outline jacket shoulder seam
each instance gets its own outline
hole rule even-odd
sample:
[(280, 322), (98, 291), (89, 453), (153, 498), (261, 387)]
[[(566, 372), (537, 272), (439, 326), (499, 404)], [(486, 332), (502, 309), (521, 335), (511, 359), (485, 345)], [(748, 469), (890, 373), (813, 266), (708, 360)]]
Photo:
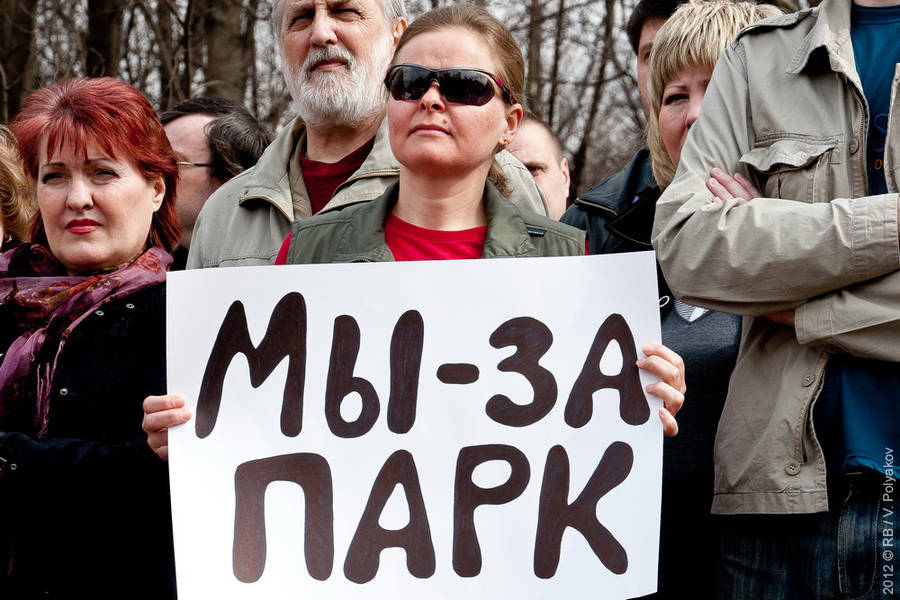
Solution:
[(735, 44), (744, 37), (750, 36), (765, 32), (774, 29), (785, 29), (792, 28), (806, 19), (814, 15), (817, 9), (808, 8), (797, 12), (769, 17), (751, 24), (742, 29), (734, 38), (733, 44)]

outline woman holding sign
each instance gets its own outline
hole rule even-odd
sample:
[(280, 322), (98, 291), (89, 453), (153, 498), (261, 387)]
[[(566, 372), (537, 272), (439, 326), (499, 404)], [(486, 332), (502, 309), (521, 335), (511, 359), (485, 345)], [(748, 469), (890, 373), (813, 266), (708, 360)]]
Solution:
[(180, 230), (174, 208), (177, 165), (163, 128), (148, 101), (132, 86), (112, 78), (70, 80), (32, 93), (12, 126), (26, 170), (33, 183), (40, 211), (31, 224), (32, 244), (22, 244), (0, 256), (0, 511), (0, 598), (173, 598), (175, 591), (166, 467), (149, 451), (138, 424), (144, 396), (165, 391), (165, 276)]
[[(393, 63), (384, 80), (390, 95), (387, 111), (392, 149), (401, 166), (399, 182), (377, 199), (298, 221), (283, 245), (276, 263), (376, 262), (381, 261), (584, 255), (584, 233), (514, 206), (502, 193), (505, 182), (495, 175), (494, 155), (512, 139), (524, 114), (520, 99), (524, 80), (524, 59), (508, 30), (485, 10), (472, 4), (456, 4), (433, 9), (412, 23), (400, 39)], [(676, 435), (677, 425), (673, 416), (684, 400), (684, 367), (680, 357), (664, 346), (653, 344), (643, 347), (646, 357), (637, 364), (662, 379), (647, 389), (665, 401), (660, 413), (666, 435)], [(163, 458), (168, 458), (167, 428), (187, 422), (190, 417), (182, 399), (171, 394), (146, 399), (144, 425), (150, 446)]]

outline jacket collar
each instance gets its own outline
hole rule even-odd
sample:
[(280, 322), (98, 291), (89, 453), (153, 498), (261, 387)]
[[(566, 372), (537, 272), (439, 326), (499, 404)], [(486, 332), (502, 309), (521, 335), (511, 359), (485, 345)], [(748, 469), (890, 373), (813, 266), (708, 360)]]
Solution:
[(628, 210), (639, 195), (647, 189), (657, 187), (653, 178), (648, 148), (644, 147), (639, 149), (626, 166), (621, 170), (596, 185), (587, 192), (576, 198), (575, 203), (600, 209), (614, 216), (618, 215)]
[(322, 212), (349, 205), (358, 201), (352, 195), (340, 194), (341, 190), (362, 178), (372, 177), (399, 176), (400, 165), (394, 156), (390, 146), (387, 117), (385, 117), (376, 133), (373, 148), (357, 171), (346, 181), (338, 186), (332, 199), (324, 208)]
[(289, 221), (293, 221), (293, 213), (288, 164), (294, 149), (305, 133), (305, 129), (299, 117), (295, 117), (276, 137), (263, 153), (257, 163), (243, 179), (238, 204), (242, 205), (247, 201), (262, 200), (271, 204), (281, 212)]
[(639, 248), (652, 251), (651, 235), (656, 203), (660, 195), (660, 190), (654, 186), (643, 190), (636, 196), (636, 200), (622, 213), (608, 221), (606, 227), (612, 234), (635, 245)]
[[(270, 203), (290, 221), (294, 221), (294, 195), (301, 202), (309, 203), (305, 187), (297, 186), (303, 189), (293, 189), (290, 183), (290, 164), (296, 150), (304, 146), (306, 133), (305, 127), (300, 117), (295, 117), (276, 137), (244, 179), (238, 202), (242, 206), (245, 202), (261, 200)], [(388, 137), (387, 120), (384, 118), (377, 132), (372, 150), (358, 170), (336, 190), (335, 194), (355, 180), (366, 177), (381, 176), (398, 176), (399, 166), (391, 151)], [(330, 203), (322, 211), (353, 203), (352, 195)]]
[(814, 11), (817, 20), (798, 48), (787, 69), (789, 74), (798, 74), (806, 70), (815, 68), (819, 62), (811, 60), (817, 52), (826, 52), (829, 66), (835, 73), (841, 73), (861, 87), (854, 61), (850, 31), (850, 3), (846, 0), (824, 0)]
[[(384, 225), (398, 199), (399, 183), (393, 183), (381, 197), (355, 212), (351, 218), (350, 227), (345, 228), (345, 232), (336, 249), (333, 262), (375, 262), (394, 261), (393, 256), (384, 239)], [(539, 256), (539, 252), (532, 242), (523, 215), (516, 206), (502, 196), (490, 182), (486, 182), (484, 197), (488, 223), (482, 258)], [(359, 238), (360, 232), (371, 232), (366, 238)]]

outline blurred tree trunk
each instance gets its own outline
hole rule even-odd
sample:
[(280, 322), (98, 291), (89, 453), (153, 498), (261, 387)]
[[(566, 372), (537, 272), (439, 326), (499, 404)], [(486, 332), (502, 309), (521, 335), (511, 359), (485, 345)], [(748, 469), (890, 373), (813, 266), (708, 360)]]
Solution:
[(257, 42), (255, 34), (256, 25), (259, 18), (259, 0), (249, 0), (246, 10), (247, 17), (245, 23), (243, 60), (247, 70), (243, 90), (250, 89), (250, 109), (253, 114), (259, 114), (259, 80), (257, 66), (258, 55), (257, 48)]
[(205, 6), (202, 1), (188, 0), (184, 19), (182, 23), (183, 36), (178, 57), (183, 67), (180, 79), (180, 99), (190, 97), (194, 76), (202, 61), (203, 35), (203, 25), (205, 18)]
[[(207, 49), (206, 78), (206, 95), (225, 97), (242, 103), (244, 99), (244, 91), (249, 70), (247, 45), (253, 43), (252, 36), (245, 35), (242, 25), (244, 8), (242, 0), (210, 0), (207, 4), (205, 15), (205, 40)], [(252, 32), (252, 26), (248, 25), (248, 32)]]
[(92, 77), (107, 76), (115, 77), (118, 73), (123, 43), (122, 33), (123, 29), (124, 0), (88, 0), (88, 28), (86, 38), (85, 73)]
[(550, 85), (550, 92), (548, 100), (548, 105), (546, 113), (546, 121), (551, 128), (554, 127), (556, 119), (556, 102), (559, 85), (559, 74), (565, 24), (564, 16), (565, 12), (565, 0), (558, 0), (558, 10), (556, 15), (553, 57), (553, 61), (551, 66)]
[(542, 5), (541, 0), (530, 0), (527, 57), (527, 74), (525, 90), (530, 110), (536, 114), (540, 114), (542, 109), (542, 91), (540, 83), (541, 73), (541, 46), (543, 41), (542, 28), (543, 24)]
[(598, 35), (595, 47), (603, 47), (602, 57), (596, 69), (592, 97), (588, 108), (586, 122), (578, 148), (574, 154), (570, 172), (571, 178), (570, 191), (574, 193), (578, 189), (584, 189), (582, 179), (587, 161), (587, 153), (593, 137), (597, 135), (595, 124), (604, 87), (607, 81), (605, 77), (606, 67), (611, 61), (614, 51), (614, 6), (615, 0), (605, 0), (605, 13), (603, 33)]
[(157, 56), (160, 91), (160, 108), (164, 110), (169, 109), (174, 103), (174, 99), (179, 96), (174, 86), (177, 84), (176, 69), (173, 59), (174, 50), (173, 21), (173, 15), (169, 6), (166, 2), (158, 2), (154, 16), (149, 10), (145, 11), (145, 18), (149, 21), (153, 21), (156, 26), (154, 30), (156, 36), (158, 52)]
[(0, 0), (0, 122), (7, 122), (17, 113), (26, 95), (34, 86), (33, 43), (34, 37), (36, 0)]

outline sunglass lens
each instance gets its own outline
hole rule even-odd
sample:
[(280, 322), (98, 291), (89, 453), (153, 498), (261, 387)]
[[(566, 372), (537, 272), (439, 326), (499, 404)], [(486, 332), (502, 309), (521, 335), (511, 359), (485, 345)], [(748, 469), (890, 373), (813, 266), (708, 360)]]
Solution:
[(479, 106), (484, 105), (492, 99), (495, 93), (493, 86), (485, 75), (474, 71), (456, 70), (442, 71), (439, 81), (441, 92), (448, 101), (463, 104)]
[(417, 100), (422, 97), (430, 85), (432, 79), (431, 72), (427, 69), (409, 66), (398, 67), (391, 81), (390, 91), (392, 96), (395, 100)]

